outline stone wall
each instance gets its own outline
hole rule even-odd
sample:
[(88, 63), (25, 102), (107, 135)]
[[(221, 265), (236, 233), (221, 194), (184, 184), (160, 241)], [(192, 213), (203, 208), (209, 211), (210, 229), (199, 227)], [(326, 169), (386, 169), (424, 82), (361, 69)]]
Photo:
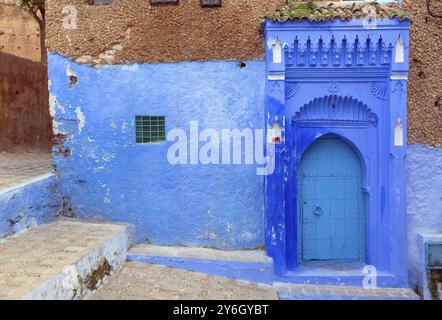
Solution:
[(38, 25), (31, 16), (21, 11), (16, 5), (14, 0), (0, 0), (0, 127), (0, 151), (15, 152), (28, 151), (49, 152), (52, 140), (51, 121), (48, 109), (47, 68), (41, 62), (40, 35)]
[[(173, 62), (195, 60), (249, 60), (262, 58), (264, 53), (263, 39), (260, 31), (262, 19), (266, 13), (270, 12), (286, 1), (284, 0), (224, 0), (221, 8), (201, 8), (199, 0), (187, 0), (179, 1), (179, 5), (150, 5), (148, 0), (114, 0), (112, 5), (89, 6), (85, 0), (47, 0), (47, 46), (49, 51), (83, 61), (90, 61), (91, 57), (96, 58), (111, 55), (108, 59), (115, 63)], [(77, 17), (77, 30), (63, 27), (63, 22), (70, 22), (75, 12)]]
[(41, 57), (40, 50), (40, 34), (39, 27), (33, 17), (25, 13), (16, 6), (16, 0), (0, 0), (0, 52), (9, 54), (36, 62), (40, 62)]
[(38, 151), (49, 152), (52, 141), (51, 119), (48, 108), (47, 68), (42, 64), (8, 54), (0, 53), (0, 151)]
[[(405, 6), (413, 15), (413, 22), (410, 35), (411, 41), (410, 56), (410, 73), (408, 85), (409, 90), (408, 95), (408, 131), (410, 143), (423, 144), (440, 147), (442, 147), (442, 62), (441, 54), (442, 52), (442, 18), (437, 18), (431, 17), (428, 13), (426, 5), (426, 0), (405, 0)], [(442, 16), (442, 2), (433, 0), (434, 7), (434, 11)]]

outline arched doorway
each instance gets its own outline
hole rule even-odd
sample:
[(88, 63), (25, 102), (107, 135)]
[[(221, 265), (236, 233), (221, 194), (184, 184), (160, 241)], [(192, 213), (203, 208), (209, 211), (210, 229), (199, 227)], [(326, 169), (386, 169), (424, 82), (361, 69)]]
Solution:
[(298, 237), (298, 252), (300, 261), (354, 262), (365, 260), (364, 240), (365, 218), (365, 210), (362, 186), (362, 166), (358, 155), (347, 142), (335, 135), (326, 135), (319, 139), (307, 149), (301, 160), (298, 172)]

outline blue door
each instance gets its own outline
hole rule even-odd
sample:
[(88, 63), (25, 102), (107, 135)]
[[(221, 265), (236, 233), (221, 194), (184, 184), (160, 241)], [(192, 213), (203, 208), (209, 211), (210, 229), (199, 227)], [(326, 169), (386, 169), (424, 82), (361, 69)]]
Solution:
[(359, 157), (351, 147), (344, 141), (335, 136), (327, 136), (316, 141), (306, 152), (301, 161), (299, 173), (298, 216), (300, 253), (302, 261), (336, 261), (347, 262), (364, 260), (364, 208), (362, 194), (362, 171)]

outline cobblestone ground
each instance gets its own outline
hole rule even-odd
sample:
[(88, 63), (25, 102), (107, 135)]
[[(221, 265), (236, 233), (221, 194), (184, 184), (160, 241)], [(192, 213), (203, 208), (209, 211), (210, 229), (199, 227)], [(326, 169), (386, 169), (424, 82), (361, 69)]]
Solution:
[(181, 300), (185, 299), (196, 300), (204, 299), (205, 300), (249, 300), (253, 299), (260, 300), (276, 300), (277, 296), (272, 287), (268, 286), (248, 283), (231, 279), (171, 268), (158, 265), (131, 262), (127, 262), (120, 271), (120, 272), (111, 278), (108, 283), (96, 291), (90, 298), (94, 300), (163, 300), (161, 299)]
[(50, 158), (50, 154), (36, 153), (0, 153), (0, 190), (9, 188), (22, 183), (41, 175), (52, 172), (52, 168)]

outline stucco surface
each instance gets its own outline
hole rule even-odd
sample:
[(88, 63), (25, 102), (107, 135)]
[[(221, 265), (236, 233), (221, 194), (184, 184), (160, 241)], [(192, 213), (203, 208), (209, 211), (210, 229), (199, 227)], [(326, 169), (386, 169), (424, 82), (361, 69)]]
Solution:
[(60, 209), (61, 200), (58, 196), (56, 175), (48, 174), (35, 178), (34, 182), (12, 189), (7, 189), (0, 192), (0, 238), (13, 234), (22, 232), (29, 228), (34, 227), (40, 224), (52, 221), (56, 216)]
[[(255, 248), (264, 244), (263, 178), (256, 175), (256, 165), (171, 165), (167, 160), (167, 151), (172, 142), (148, 144), (135, 144), (135, 115), (162, 115), (166, 117), (166, 132), (174, 128), (181, 128), (189, 133), (189, 121), (198, 120), (201, 132), (204, 128), (223, 129), (264, 128), (264, 62), (247, 62), (244, 68), (235, 62), (194, 62), (175, 64), (150, 64), (93, 68), (87, 65), (78, 65), (58, 55), (49, 54), (50, 97), (55, 130), (59, 142), (54, 148), (54, 163), (60, 179), (61, 191), (67, 210), (82, 218), (114, 220), (129, 222), (135, 225), (137, 240), (161, 244), (197, 245), (221, 248)], [(70, 79), (67, 74), (75, 74), (78, 82), (70, 88)]]
[(415, 286), (417, 279), (417, 271), (420, 263), (419, 258), (419, 252), (422, 248), (418, 248), (418, 233), (431, 233), (433, 234), (442, 233), (442, 149), (416, 145), (409, 146), (407, 159), (408, 179), (408, 245), (410, 284)]

